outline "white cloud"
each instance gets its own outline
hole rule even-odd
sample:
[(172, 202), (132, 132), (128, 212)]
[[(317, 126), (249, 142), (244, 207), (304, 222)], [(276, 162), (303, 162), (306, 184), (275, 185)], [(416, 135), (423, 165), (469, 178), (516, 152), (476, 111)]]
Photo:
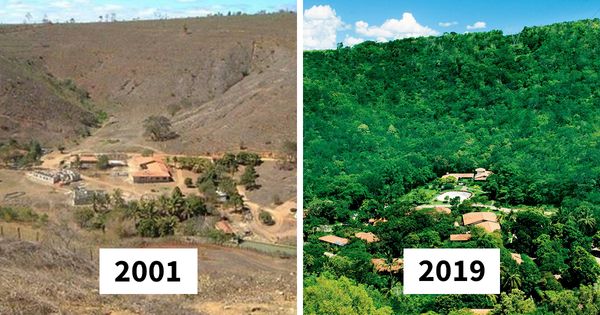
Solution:
[(405, 12), (400, 20), (396, 19), (388, 19), (380, 26), (369, 26), (368, 22), (360, 21), (356, 22), (355, 25), (356, 33), (368, 37), (376, 38), (377, 41), (385, 41), (413, 37), (437, 35), (440, 33), (426, 26), (419, 24), (411, 13)]
[(363, 38), (358, 38), (346, 35), (345, 40), (344, 38), (343, 44), (346, 46), (352, 46), (356, 45), (365, 41)]
[(313, 49), (328, 49), (335, 48), (337, 31), (346, 28), (346, 24), (342, 20), (329, 5), (316, 5), (304, 11), (304, 22), (303, 31), (304, 49), (310, 50)]
[(153, 17), (156, 12), (158, 12), (158, 9), (154, 8), (147, 8), (137, 12), (136, 17), (143, 18)]
[(210, 14), (214, 14), (217, 12), (212, 10), (206, 9), (192, 9), (184, 12), (182, 12), (184, 13), (176, 16), (179, 17), (191, 17), (202, 16), (206, 16)]
[(456, 21), (452, 21), (450, 22), (440, 22), (437, 24), (441, 27), (448, 27), (453, 26), (458, 24), (458, 22)]
[(477, 21), (472, 25), (468, 25), (466, 26), (467, 30), (483, 29), (487, 27), (486, 22), (481, 21)]
[(67, 9), (71, 7), (73, 5), (68, 1), (57, 1), (50, 3), (50, 6), (63, 9)]
[(124, 7), (120, 5), (116, 4), (104, 4), (106, 5), (97, 6), (93, 8), (94, 11), (99, 12), (104, 12), (119, 11), (123, 9)]

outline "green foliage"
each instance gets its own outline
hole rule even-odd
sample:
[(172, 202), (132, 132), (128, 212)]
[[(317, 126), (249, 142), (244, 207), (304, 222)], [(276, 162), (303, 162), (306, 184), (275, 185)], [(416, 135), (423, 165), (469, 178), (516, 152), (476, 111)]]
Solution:
[(275, 223), (275, 222), (272, 217), (272, 216), (269, 212), (265, 211), (261, 211), (259, 215), (259, 218), (262, 223), (266, 225), (274, 225)]
[(259, 155), (255, 153), (247, 152), (239, 152), (236, 156), (237, 163), (241, 165), (250, 166), (259, 166), (262, 162), (262, 161)]
[(600, 279), (600, 265), (592, 255), (586, 250), (580, 246), (574, 248), (570, 257), (569, 265), (571, 266), (566, 280), (576, 285), (579, 284), (589, 285), (599, 281)]
[(211, 164), (210, 160), (204, 158), (196, 157), (176, 157), (176, 161), (177, 167), (183, 169), (192, 171), (196, 173), (200, 173), (203, 172), (209, 168)]
[(38, 223), (44, 223), (44, 224), (48, 222), (48, 215), (44, 213), (40, 215), (30, 208), (26, 207), (18, 207), (4, 206), (0, 206), (0, 220), (7, 222), (15, 222)]
[(144, 120), (144, 126), (146, 135), (150, 137), (151, 140), (156, 141), (163, 141), (175, 138), (177, 137), (177, 134), (170, 129), (172, 128), (171, 121), (167, 117), (163, 116), (150, 116)]
[[(346, 276), (361, 285), (372, 285), (373, 289), (386, 294), (385, 299), (396, 313), (459, 312), (464, 308), (495, 307), (495, 314), (523, 314), (567, 309), (559, 306), (547, 306), (549, 291), (574, 290), (598, 280), (597, 268), (589, 251), (600, 243), (600, 152), (597, 144), (600, 116), (599, 65), (596, 61), (600, 51), (600, 19), (524, 29), (520, 34), (505, 36), (499, 31), (468, 34), (445, 34), (439, 37), (413, 38), (382, 43), (366, 42), (350, 48), (339, 46), (337, 50), (304, 52), (304, 200), (306, 215), (304, 222), (305, 248), (305, 274), (308, 280), (326, 273)], [(399, 278), (361, 269), (365, 257), (402, 258), (404, 247), (502, 248), (502, 294), (498, 301), (469, 300), (465, 297), (418, 297), (396, 295)], [(454, 225), (461, 222), (460, 214), (473, 211), (475, 202), (519, 209), (508, 213), (498, 212), (503, 231), (488, 233), (481, 229)], [(455, 188), (461, 183), (477, 194), (470, 202), (446, 201), (453, 205), (451, 214), (414, 210), (414, 205), (431, 203), (436, 191)], [(350, 237), (359, 230), (375, 233), (381, 241), (364, 247), (329, 248), (318, 242), (320, 226), (329, 226), (337, 236)], [(473, 172), (476, 167), (485, 167), (495, 173), (475, 187), (473, 180), (439, 179), (448, 172)], [(473, 238), (466, 242), (449, 242), (449, 234), (469, 232)], [(509, 253), (520, 253), (524, 263), (517, 265)], [(369, 225), (370, 218), (386, 218), (387, 222)], [(335, 260), (322, 256), (325, 250), (337, 253)]]
[(391, 315), (392, 311), (390, 307), (386, 306), (377, 305), (370, 294), (374, 294), (364, 287), (364, 285), (356, 284), (346, 277), (342, 277), (337, 280), (322, 277), (306, 280), (304, 292), (304, 310), (305, 314), (358, 315), (366, 314), (381, 315)]
[(105, 170), (109, 168), (109, 160), (108, 156), (104, 155), (100, 155), (99, 157), (98, 155), (97, 168), (101, 170)]
[(35, 140), (32, 140), (28, 143), (20, 143), (15, 140), (10, 140), (6, 143), (0, 143), (0, 162), (10, 166), (18, 167), (18, 168), (31, 166), (39, 163), (40, 158), (43, 153), (40, 143)]
[(143, 151), (142, 149), (141, 155), (144, 157), (149, 157), (153, 156), (154, 152), (153, 150), (149, 149), (144, 149)]
[(523, 292), (515, 288), (512, 292), (508, 294), (503, 292), (500, 297), (500, 302), (495, 307), (492, 314), (497, 315), (517, 315), (534, 314), (536, 311), (536, 306), (534, 302), (531, 298), (526, 298)]
[(254, 190), (259, 188), (261, 186), (256, 183), (256, 180), (259, 176), (256, 171), (254, 167), (255, 166), (250, 165), (245, 168), (244, 172), (241, 177), (240, 182), (243, 185), (245, 185), (246, 189), (250, 190)]

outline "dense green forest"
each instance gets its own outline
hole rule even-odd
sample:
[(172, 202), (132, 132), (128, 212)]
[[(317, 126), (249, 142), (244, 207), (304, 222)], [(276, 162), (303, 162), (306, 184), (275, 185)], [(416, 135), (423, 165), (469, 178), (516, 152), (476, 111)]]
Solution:
[[(304, 52), (304, 201), (305, 209), (304, 231), (305, 311), (309, 314), (421, 314), (470, 314), (464, 309), (493, 309), (492, 314), (600, 314), (600, 267), (593, 255), (600, 242), (600, 19), (524, 28), (519, 34), (505, 36), (499, 31), (465, 34), (448, 33), (441, 36), (404, 39), (384, 43), (366, 42), (353, 47), (338, 46), (336, 50)], [(402, 257), (403, 247), (495, 247), (501, 249), (501, 295), (402, 295), (402, 273), (377, 273), (370, 259)], [(451, 214), (414, 210), (417, 205), (426, 203), (425, 192), (440, 185), (440, 177), (449, 172), (471, 172), (480, 166), (493, 172), (486, 182), (471, 184), (481, 191), (476, 200), (451, 204)], [(488, 233), (480, 229), (454, 225), (464, 213), (475, 211), (474, 202), (499, 205), (520, 210), (507, 213), (498, 212), (501, 232)], [(351, 243), (342, 247), (321, 242), (317, 239), (327, 233), (349, 238)], [(371, 232), (378, 236), (380, 242), (368, 243), (352, 237), (358, 231)], [(466, 242), (449, 242), (449, 234), (470, 232), (473, 238)], [(368, 224), (368, 218), (386, 218), (387, 222)], [(518, 265), (510, 253), (519, 253), (523, 261)]]

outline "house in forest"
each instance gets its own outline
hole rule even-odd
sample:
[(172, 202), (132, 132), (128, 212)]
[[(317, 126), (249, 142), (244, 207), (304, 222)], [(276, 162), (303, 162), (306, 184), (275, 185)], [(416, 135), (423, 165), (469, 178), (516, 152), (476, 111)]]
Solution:
[(492, 311), (492, 309), (470, 309), (471, 313), (477, 315), (483, 315), (490, 314)]
[(511, 257), (518, 265), (522, 264), (523, 260), (521, 256), (521, 254), (515, 253), (511, 253)]
[(387, 263), (386, 259), (380, 258), (372, 258), (371, 261), (374, 267), (377, 272), (383, 272), (396, 273), (400, 271), (403, 267), (403, 259), (399, 258), (393, 258), (391, 263)]
[(483, 228), (486, 232), (490, 233), (501, 229), (500, 225), (498, 222), (496, 214), (489, 212), (470, 212), (472, 213), (467, 213), (463, 215), (463, 223), (465, 226), (472, 225), (477, 226)]
[(368, 220), (369, 224), (375, 225), (374, 226), (378, 224), (379, 223), (383, 223), (388, 222), (388, 220), (384, 218), (371, 218)]
[(442, 176), (443, 179), (450, 177), (453, 177), (457, 179), (457, 180), (464, 179), (473, 179), (475, 175), (473, 174), (475, 173), (447, 173), (447, 174)]
[(487, 170), (484, 168), (478, 168), (474, 171), (476, 171), (474, 178), (475, 181), (483, 181), (487, 180), (488, 177), (493, 174), (492, 172)]
[(471, 238), (472, 237), (471, 234), (451, 234), (450, 237), (450, 241), (469, 241)]
[(359, 232), (355, 234), (355, 237), (364, 240), (368, 243), (378, 242), (379, 240), (379, 238), (374, 234), (370, 232)]
[(477, 181), (486, 181), (489, 176), (493, 174), (492, 172), (487, 170), (484, 168), (477, 168), (474, 173), (448, 173), (442, 176), (443, 179), (450, 177), (454, 177), (458, 180), (463, 179), (471, 179)]
[(327, 235), (319, 238), (319, 240), (324, 242), (340, 246), (344, 246), (348, 244), (349, 242), (349, 240), (345, 238), (340, 237), (333, 235)]

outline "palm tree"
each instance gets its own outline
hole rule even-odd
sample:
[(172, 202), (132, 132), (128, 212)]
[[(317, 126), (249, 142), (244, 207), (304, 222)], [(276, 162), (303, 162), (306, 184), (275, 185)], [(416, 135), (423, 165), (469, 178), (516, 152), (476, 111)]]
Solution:
[(517, 271), (513, 273), (505, 273), (505, 277), (502, 286), (505, 291), (509, 292), (513, 289), (519, 289), (522, 283), (522, 280), (520, 275)]
[(158, 212), (162, 215), (166, 215), (170, 213), (170, 200), (167, 196), (163, 195), (162, 195), (157, 199), (156, 203), (158, 208)]
[(582, 217), (578, 219), (577, 223), (578, 222), (582, 230), (587, 234), (591, 231), (593, 231), (596, 226), (596, 220), (592, 214), (590, 210), (588, 210), (584, 212)]

